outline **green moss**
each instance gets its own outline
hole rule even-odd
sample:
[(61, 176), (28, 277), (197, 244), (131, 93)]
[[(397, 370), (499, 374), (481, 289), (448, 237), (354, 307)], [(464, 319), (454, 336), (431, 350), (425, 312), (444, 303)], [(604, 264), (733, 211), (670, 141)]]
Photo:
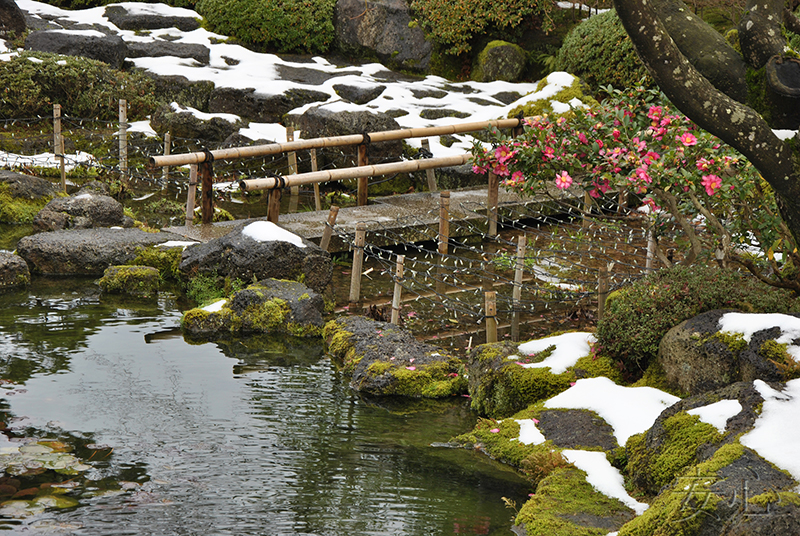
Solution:
[(758, 350), (758, 354), (775, 365), (782, 374), (783, 381), (788, 381), (800, 377), (800, 364), (787, 352), (788, 344), (784, 343), (779, 343), (774, 340), (766, 340)]
[(288, 304), (285, 300), (278, 298), (273, 298), (260, 304), (255, 304), (247, 308), (242, 315), (244, 321), (251, 325), (253, 329), (266, 332), (277, 331), (284, 327), (286, 320), (290, 313), (290, 309)]
[(800, 495), (794, 492), (777, 492), (772, 490), (765, 493), (748, 498), (749, 503), (763, 507), (768, 507), (775, 504), (789, 504), (797, 506), (800, 506)]
[(49, 196), (36, 200), (26, 199), (12, 196), (8, 185), (4, 183), (0, 183), (0, 223), (9, 223), (14, 224), (31, 223), (36, 215), (53, 197)]
[(479, 385), (471, 389), (472, 409), (481, 414), (496, 417), (502, 417), (514, 414), (521, 409), (535, 402), (548, 399), (569, 388), (571, 382), (575, 381), (575, 375), (570, 371), (560, 374), (552, 374), (548, 368), (527, 368), (514, 364), (508, 364), (493, 372), (484, 374)]
[[(564, 103), (569, 103), (572, 99), (577, 98), (590, 107), (596, 107), (600, 104), (592, 97), (584, 93), (579, 80), (575, 78), (570, 86), (562, 89), (553, 96), (545, 99), (541, 99), (517, 106), (510, 111), (507, 117), (511, 118), (517, 116), (521, 113), (526, 117), (540, 116), (552, 112), (551, 102), (556, 101)], [(546, 85), (546, 78), (539, 83), (537, 90), (538, 91)]]
[(167, 280), (180, 281), (180, 275), (179, 266), (181, 261), (183, 249), (179, 247), (173, 248), (169, 248), (149, 246), (145, 248), (138, 248), (136, 257), (131, 262), (132, 265), (147, 266), (158, 269), (162, 279)]
[(742, 55), (741, 47), (739, 39), (738, 29), (734, 28), (729, 30), (724, 34), (726, 40), (734, 49), (738, 54)]
[(286, 325), (286, 330), (292, 335), (299, 337), (320, 337), (322, 334), (322, 328), (311, 324), (305, 325), (292, 322), (288, 322)]
[(601, 377), (606, 377), (618, 384), (622, 384), (622, 373), (619, 365), (606, 356), (594, 354), (580, 358), (571, 369), (575, 373), (576, 377), (584, 378)]
[(380, 375), (386, 373), (394, 367), (393, 363), (386, 361), (376, 361), (367, 366), (367, 372), (372, 375)]
[(746, 75), (746, 81), (748, 89), (748, 104), (757, 112), (769, 123), (771, 118), (771, 108), (767, 101), (767, 92), (766, 67), (756, 70), (748, 67)]
[(212, 313), (201, 308), (196, 308), (188, 310), (184, 313), (181, 322), (183, 326), (196, 326), (201, 325), (206, 323), (210, 317)]
[(747, 348), (748, 344), (744, 339), (743, 335), (739, 333), (717, 332), (711, 338), (717, 340), (728, 347), (734, 354), (738, 354)]
[(157, 294), (159, 286), (159, 279), (156, 268), (130, 265), (124, 265), (120, 266), (113, 266), (106, 269), (103, 277), (98, 280), (98, 284), (103, 292), (110, 293), (125, 294), (140, 297), (151, 297)]
[(583, 526), (569, 521), (568, 516), (592, 515), (596, 516), (609, 517), (616, 513), (630, 511), (627, 507), (617, 499), (611, 498), (595, 490), (593, 486), (586, 481), (586, 473), (574, 467), (565, 467), (554, 471), (540, 482), (533, 497), (524, 504), (515, 520), (515, 524), (524, 526), (528, 534), (545, 534), (549, 536), (605, 536), (609, 530)]
[[(454, 358), (445, 362), (441, 361), (434, 362), (430, 364), (416, 366), (413, 371), (404, 366), (398, 366), (391, 369), (389, 373), (394, 379), (393, 385), (385, 394), (427, 398), (440, 398), (464, 393), (467, 389), (467, 381), (463, 373), (463, 368), (460, 360)], [(460, 369), (462, 372), (453, 372)]]
[(525, 461), (539, 454), (548, 452), (555, 447), (549, 440), (539, 445), (526, 445), (519, 442), (520, 426), (515, 419), (520, 416), (515, 414), (515, 418), (500, 420), (481, 418), (471, 432), (451, 438), (451, 442), (486, 453), (492, 458), (522, 470)]

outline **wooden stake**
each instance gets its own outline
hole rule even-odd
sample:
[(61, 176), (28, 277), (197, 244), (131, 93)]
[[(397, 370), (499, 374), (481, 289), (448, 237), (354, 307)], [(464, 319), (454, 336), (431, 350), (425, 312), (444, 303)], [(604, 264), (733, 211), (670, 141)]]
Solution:
[(655, 255), (656, 248), (656, 244), (653, 232), (653, 228), (652, 227), (647, 230), (647, 247), (646, 264), (645, 269), (647, 273), (653, 270), (653, 266)]
[(450, 195), (450, 191), (444, 191), (440, 193), (440, 214), (439, 223), (438, 250), (440, 254), (447, 255), (449, 242), (449, 217)]
[[(321, 211), (322, 209), (320, 191), (319, 183), (315, 182), (313, 185), (314, 192), (315, 208), (316, 211)], [(310, 152), (311, 165), (311, 169), (312, 173), (318, 171), (317, 153), (315, 149), (311, 149)]]
[(490, 171), (489, 174), (488, 182), (487, 205), (488, 233), (491, 238), (497, 236), (498, 214), (499, 180), (498, 176)]
[(202, 195), (202, 201), (201, 208), (203, 224), (209, 224), (213, 222), (214, 210), (213, 177), (213, 163), (209, 161), (205, 161), (199, 165), (199, 169)]
[(128, 130), (127, 117), (127, 103), (125, 99), (120, 99), (119, 104), (119, 159), (120, 179), (121, 177), (123, 191), (128, 190), (128, 181), (127, 177), (128, 167), (127, 128)]
[[(295, 185), (290, 187), (289, 213), (293, 213), (297, 212), (299, 201), (299, 186)], [(292, 151), (287, 156), (290, 175), (297, 175), (297, 157), (296, 152)], [(287, 126), (286, 129), (287, 141), (290, 142), (294, 141), (294, 126)]]
[(320, 242), (320, 248), (326, 251), (328, 251), (329, 246), (334, 226), (338, 215), (339, 207), (334, 205), (331, 205), (329, 213), (327, 223), (323, 232), (322, 238)]
[(364, 249), (366, 230), (366, 224), (362, 222), (358, 222), (356, 227), (351, 278), (350, 295), (349, 297), (350, 311), (354, 312), (360, 299), (361, 279), (363, 265)]
[(600, 267), (598, 279), (598, 297), (597, 314), (598, 322), (603, 319), (605, 303), (609, 293), (609, 270), (612, 269), (614, 263), (604, 264)]
[[(368, 177), (359, 177), (358, 180), (357, 203), (358, 206), (364, 206), (368, 204)], [(358, 146), (358, 167), (368, 166), (367, 145), (362, 143), (362, 144)]]
[(198, 169), (198, 164), (191, 164), (190, 167), (189, 183), (187, 195), (187, 200), (185, 218), (185, 225), (190, 227), (193, 223), (194, 211), (195, 205)]
[(61, 118), (61, 104), (54, 104), (53, 110), (54, 124), (54, 140), (53, 151), (59, 161), (61, 176), (62, 191), (66, 194), (66, 177), (64, 153), (64, 140), (62, 135)]
[(283, 189), (276, 187), (271, 189), (269, 194), (267, 214), (267, 220), (273, 223), (277, 224), (279, 220), (281, 201)]
[(511, 338), (513, 342), (519, 342), (520, 336), (519, 330), (520, 318), (520, 307), (524, 266), (524, 262), (526, 251), (526, 236), (521, 234), (518, 238), (514, 283), (512, 294), (512, 303), (513, 311), (511, 330)]
[(591, 197), (587, 190), (584, 194), (584, 208), (583, 206), (584, 213), (583, 217), (582, 226), (585, 229), (589, 227), (590, 223), (590, 216), (591, 208), (592, 204)]
[(496, 291), (485, 292), (485, 305), (486, 327), (486, 343), (493, 343), (497, 342), (497, 331), (496, 308)]
[[(164, 140), (164, 155), (169, 157), (171, 150), (171, 132), (166, 132)], [(163, 166), (162, 180), (165, 188), (167, 183), (169, 179), (169, 166)]]
[(399, 315), (401, 299), (402, 289), (401, 283), (404, 276), (404, 255), (399, 255), (397, 258), (393, 293), (392, 304), (391, 323), (397, 325), (399, 322)]
[[(438, 191), (436, 180), (435, 173), (433, 169), (426, 169), (426, 177), (429, 191), (433, 193)], [(422, 148), (430, 152), (430, 144), (428, 139), (422, 139), (421, 144)]]

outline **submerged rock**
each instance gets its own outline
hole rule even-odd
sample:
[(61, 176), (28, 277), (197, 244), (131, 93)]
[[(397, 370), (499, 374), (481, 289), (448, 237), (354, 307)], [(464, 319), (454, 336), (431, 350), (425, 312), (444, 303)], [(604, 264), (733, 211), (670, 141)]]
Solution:
[(23, 258), (11, 253), (0, 252), (0, 290), (16, 288), (30, 284), (30, 274), (28, 266)]
[(228, 300), (222, 300), (203, 308), (192, 309), (184, 314), (182, 325), (184, 332), (191, 337), (213, 339), (235, 334), (262, 333), (286, 333), (301, 337), (315, 337), (321, 334), (323, 325), (322, 312), (324, 305), (322, 296), (298, 282), (266, 279), (233, 294)]
[(157, 268), (145, 266), (123, 265), (119, 266), (111, 266), (105, 270), (103, 277), (97, 282), (103, 292), (113, 294), (125, 294), (142, 298), (155, 297), (158, 292), (160, 281), (160, 273)]
[(371, 320), (360, 316), (338, 318), (326, 324), (323, 334), (327, 350), (334, 362), (350, 379), (350, 387), (360, 392), (373, 395), (398, 395), (416, 398), (439, 398), (462, 394), (466, 391), (467, 382), (462, 361), (439, 348), (417, 341), (412, 334), (393, 324)]

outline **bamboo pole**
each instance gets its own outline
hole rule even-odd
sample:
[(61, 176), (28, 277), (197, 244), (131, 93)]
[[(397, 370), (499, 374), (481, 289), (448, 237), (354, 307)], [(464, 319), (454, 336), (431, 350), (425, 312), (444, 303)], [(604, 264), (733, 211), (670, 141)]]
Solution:
[[(171, 152), (171, 132), (166, 132), (164, 139), (164, 155), (169, 156)], [(169, 179), (169, 166), (163, 166), (162, 180), (165, 186)]]
[(402, 287), (401, 283), (402, 283), (404, 275), (404, 262), (405, 256), (400, 254), (397, 258), (394, 282), (392, 304), (391, 323), (397, 325), (399, 322), (399, 314), (401, 301)]
[[(358, 176), (357, 201), (357, 206), (364, 206), (368, 204), (368, 176)], [(362, 144), (358, 146), (358, 166), (359, 168), (368, 166), (368, 159), (367, 144)]]
[(499, 182), (499, 177), (495, 174), (489, 171), (487, 201), (488, 236), (493, 237), (497, 236), (498, 214)]
[[(313, 185), (314, 192), (315, 210), (320, 212), (322, 209), (319, 183), (315, 182)], [(311, 171), (316, 173), (318, 170), (317, 154), (316, 149), (310, 149)]]
[[(450, 125), (409, 129), (404, 129), (363, 134), (310, 139), (291, 142), (223, 149), (211, 151), (214, 160), (229, 160), (247, 158), (315, 148), (334, 147), (363, 144), (367, 137), (374, 143), (422, 137), (453, 134), (478, 131), (491, 127), (502, 128), (512, 128), (519, 125), (521, 120), (515, 118), (511, 119), (464, 123), (456, 125)], [(154, 156), (150, 158), (150, 165), (156, 167), (183, 165), (203, 162), (208, 157), (204, 151), (184, 154), (175, 154), (168, 156)]]
[[(435, 173), (433, 169), (426, 169), (426, 176), (429, 192), (437, 192), (438, 190), (436, 180)], [(422, 140), (421, 144), (422, 148), (426, 150), (430, 153), (430, 144), (428, 138)]]
[(247, 192), (273, 188), (282, 183), (286, 186), (308, 184), (316, 182), (322, 182), (342, 180), (406, 172), (411, 172), (436, 167), (447, 167), (461, 165), (469, 161), (470, 155), (463, 155), (383, 164), (371, 165), (361, 167), (326, 170), (283, 177), (282, 180), (274, 177), (269, 177), (239, 181), (239, 187)]
[(62, 192), (66, 193), (66, 178), (64, 154), (64, 142), (62, 134), (61, 119), (61, 104), (54, 104), (53, 107), (54, 131), (54, 139), (53, 152), (59, 160), (59, 164), (61, 175)]
[(193, 222), (195, 204), (198, 169), (198, 164), (191, 164), (190, 166), (189, 185), (187, 195), (187, 200), (185, 218), (185, 226), (191, 226)]
[[(289, 214), (297, 212), (299, 201), (299, 185), (295, 185), (290, 188)], [(290, 151), (287, 156), (289, 171), (289, 175), (296, 175), (298, 170), (297, 167), (297, 155), (295, 151)], [(290, 142), (294, 141), (294, 126), (287, 126), (286, 131), (287, 141)]]
[(356, 227), (352, 269), (349, 302), (351, 312), (354, 312), (355, 308), (360, 300), (361, 278), (361, 274), (363, 266), (364, 249), (366, 230), (366, 224), (362, 222), (358, 222)]
[(320, 248), (326, 251), (328, 251), (329, 246), (333, 230), (338, 214), (339, 210), (339, 206), (331, 205), (329, 213), (327, 223), (324, 230), (320, 243)]
[(496, 308), (496, 291), (485, 292), (485, 306), (486, 328), (486, 343), (493, 343), (497, 342), (497, 331)]
[(526, 251), (526, 238), (524, 234), (518, 237), (516, 256), (514, 283), (512, 294), (512, 302), (513, 312), (511, 328), (511, 338), (513, 342), (519, 342), (520, 336), (519, 330), (520, 322), (520, 309), (522, 286), (524, 267), (524, 262)]
[(127, 103), (125, 99), (120, 99), (119, 104), (119, 167), (123, 190), (128, 190), (128, 184), (127, 175), (128, 169), (128, 158), (127, 135), (128, 124), (127, 123)]
[(450, 191), (444, 191), (440, 193), (440, 211), (438, 241), (438, 250), (440, 254), (445, 255), (448, 253), (449, 237), (449, 217), (450, 195)]

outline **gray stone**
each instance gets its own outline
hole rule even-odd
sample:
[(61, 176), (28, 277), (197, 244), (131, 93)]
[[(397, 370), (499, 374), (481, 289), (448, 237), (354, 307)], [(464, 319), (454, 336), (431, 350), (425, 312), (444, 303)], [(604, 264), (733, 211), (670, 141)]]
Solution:
[(155, 92), (164, 102), (177, 102), (184, 106), (194, 108), (202, 112), (208, 112), (210, 96), (215, 87), (214, 83), (209, 81), (190, 81), (186, 77), (178, 75), (166, 76), (162, 76), (156, 75), (149, 71), (144, 72), (153, 79), (155, 84)]
[(508, 105), (514, 102), (522, 97), (521, 93), (510, 91), (504, 91), (491, 96), (506, 105)]
[(185, 334), (193, 338), (214, 339), (235, 335), (258, 333), (286, 333), (302, 337), (317, 337), (321, 335), (323, 325), (322, 312), (325, 304), (322, 296), (299, 282), (273, 279), (266, 279), (233, 294), (218, 311), (208, 311), (198, 308), (185, 313), (182, 325)]
[(167, 28), (174, 27), (182, 31), (188, 32), (200, 28), (200, 23), (197, 18), (190, 16), (184, 16), (166, 15), (155, 13), (129, 13), (123, 6), (117, 5), (110, 5), (105, 8), (104, 15), (108, 20), (122, 30), (141, 30)]
[(136, 257), (138, 248), (150, 246), (169, 241), (181, 241), (186, 239), (178, 235), (163, 232), (157, 233), (149, 233), (136, 228), (115, 229), (107, 228), (95, 228), (52, 231), (40, 233), (22, 238), (17, 245), (17, 252), (28, 264), (33, 273), (52, 275), (102, 275), (108, 266), (127, 264)]
[(714, 310), (703, 313), (672, 328), (661, 340), (657, 358), (666, 375), (667, 382), (672, 388), (692, 395), (714, 390), (739, 381), (751, 381), (755, 379), (761, 379), (765, 381), (780, 381), (784, 379), (778, 367), (761, 355), (760, 350), (764, 342), (778, 337), (779, 333), (766, 330), (756, 333), (747, 344), (742, 340), (740, 344), (745, 347), (740, 350), (731, 346), (728, 336), (718, 337), (720, 317), (732, 310)]
[(547, 440), (552, 441), (556, 447), (568, 449), (581, 449), (586, 450), (599, 448), (606, 452), (619, 447), (613, 432), (613, 428), (595, 413), (587, 410), (570, 410), (546, 410), (540, 414), (537, 426)]
[(30, 284), (30, 274), (28, 266), (23, 258), (15, 254), (4, 252), (0, 252), (0, 290), (16, 288)]
[(377, 57), (382, 63), (394, 69), (424, 72), (428, 70), (433, 46), (426, 38), (421, 28), (412, 24), (412, 18), (408, 3), (404, 0), (337, 0), (334, 15), (334, 24), (338, 46), (344, 52)]
[(465, 112), (444, 108), (426, 108), (421, 110), (419, 114), (421, 118), (435, 120), (450, 117), (462, 119), (470, 116), (470, 114)]
[(253, 121), (271, 123), (283, 123), (285, 114), (296, 108), (315, 102), (325, 101), (330, 98), (330, 94), (312, 90), (294, 88), (277, 95), (261, 95), (256, 93), (254, 89), (217, 88), (212, 91), (209, 101), (209, 113), (233, 113)]
[(34, 218), (33, 224), (36, 231), (53, 231), (61, 229), (101, 227), (122, 226), (124, 217), (123, 206), (116, 200), (108, 196), (86, 192), (70, 197), (57, 197), (50, 201)]
[(373, 100), (382, 94), (386, 87), (386, 86), (381, 85), (368, 88), (341, 84), (332, 85), (334, 90), (340, 97), (353, 103), (363, 105)]
[(317, 292), (324, 293), (330, 284), (332, 273), (332, 262), (329, 254), (311, 242), (303, 241), (306, 247), (302, 248), (288, 242), (276, 241), (258, 241), (242, 234), (242, 230), (246, 224), (239, 224), (237, 228), (221, 238), (186, 248), (183, 253), (179, 270), (188, 278), (198, 274), (213, 275), (246, 281), (269, 279), (303, 280), (305, 285)]
[(246, 121), (238, 120), (233, 122), (221, 117), (213, 117), (208, 120), (200, 119), (190, 111), (183, 109), (177, 110), (170, 106), (162, 105), (151, 115), (151, 126), (161, 136), (170, 131), (174, 138), (186, 138), (220, 142), (247, 125)]
[(30, 50), (54, 53), (72, 56), (79, 56), (102, 61), (117, 69), (122, 68), (123, 62), (127, 54), (127, 47), (124, 41), (118, 36), (102, 35), (83, 33), (72, 33), (60, 30), (44, 30), (31, 32), (26, 38), (24, 48)]
[(525, 51), (517, 45), (502, 41), (492, 41), (482, 50), (473, 66), (472, 79), (481, 82), (488, 82), (498, 80), (513, 82), (519, 80), (525, 68), (527, 60)]
[(23, 13), (13, 0), (0, 0), (0, 38), (6, 39), (10, 39), (18, 37), (22, 37), (27, 28), (25, 17)]
[(210, 50), (205, 46), (200, 44), (186, 43), (179, 43), (167, 41), (156, 41), (152, 42), (127, 42), (127, 57), (131, 58), (146, 57), (157, 57), (172, 56), (182, 58), (189, 58), (194, 59), (201, 64), (206, 65), (210, 62)]

